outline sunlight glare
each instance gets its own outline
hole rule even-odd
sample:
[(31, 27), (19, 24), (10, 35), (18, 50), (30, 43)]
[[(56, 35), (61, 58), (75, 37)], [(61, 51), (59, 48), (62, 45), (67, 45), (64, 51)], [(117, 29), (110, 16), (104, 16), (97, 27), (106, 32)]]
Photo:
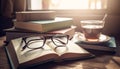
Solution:
[[(88, 9), (88, 0), (63, 0), (57, 1), (59, 0), (52, 0), (52, 3), (55, 4), (55, 3), (59, 4), (60, 5), (56, 8), (54, 9)], [(58, 3), (58, 2), (59, 2), (60, 3)]]
[[(102, 2), (101, 1), (103, 0), (51, 0), (49, 7), (49, 9), (101, 9), (104, 7), (102, 7)], [(31, 5), (30, 6), (32, 10), (35, 10), (38, 9), (36, 10), (40, 9), (38, 10), (42, 9), (42, 0), (31, 0)], [(106, 0), (103, 2), (107, 3)], [(106, 6), (107, 5), (103, 5), (105, 8)]]
[(96, 7), (97, 9), (101, 9), (102, 8), (101, 5), (101, 1), (98, 1)]
[(33, 10), (37, 10), (42, 8), (41, 2), (43, 1), (41, 0), (31, 0), (31, 9)]
[(90, 9), (95, 9), (95, 2), (92, 2), (90, 6)]

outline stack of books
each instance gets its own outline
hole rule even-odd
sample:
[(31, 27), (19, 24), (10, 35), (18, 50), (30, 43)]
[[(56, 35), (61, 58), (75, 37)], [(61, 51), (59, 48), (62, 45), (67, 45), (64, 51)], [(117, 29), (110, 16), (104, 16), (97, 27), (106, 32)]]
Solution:
[(15, 28), (29, 30), (39, 32), (47, 32), (51, 31), (56, 30), (67, 28), (69, 28), (72, 24), (73, 26), (73, 19), (71, 18), (55, 17), (55, 19), (51, 20), (39, 20), (27, 21), (21, 22), (23, 21), (14, 21), (14, 24)]
[[(68, 60), (72, 60), (85, 59), (94, 57), (96, 55), (94, 55), (81, 47), (78, 45), (72, 42), (71, 41), (69, 39), (67, 44), (63, 43), (61, 38), (61, 40), (57, 39), (56, 43), (59, 44), (64, 44), (66, 45), (59, 46), (55, 45), (55, 41), (53, 44), (53, 39), (50, 43), (49, 39), (47, 43), (47, 40), (42, 48), (38, 46), (43, 43), (40, 41), (39, 41), (36, 42), (31, 40), (35, 38), (33, 37), (29, 37), (32, 35), (38, 35), (51, 33), (54, 34), (65, 34), (70, 36), (70, 39), (72, 38), (75, 32), (75, 27), (71, 26), (72, 24), (73, 26), (73, 20), (72, 18), (58, 17), (54, 17), (53, 12), (44, 12), (46, 13), (45, 16), (40, 12), (39, 16), (34, 16), (34, 14), (37, 15), (38, 13), (38, 12), (36, 13), (30, 14), (30, 12), (25, 15), (23, 14), (25, 13), (21, 12), (17, 13), (17, 18), (15, 22), (14, 20), (14, 24), (15, 28), (6, 30), (6, 39), (9, 43), (8, 42), (8, 46), (5, 46), (5, 49), (12, 69), (21, 69), (30, 67), (36, 65), (44, 63), (51, 61), (59, 62), (61, 61)], [(24, 41), (23, 37), (26, 37), (24, 36), (29, 36), (28, 40), (22, 43), (22, 41)], [(27, 47), (24, 51), (20, 49), (23, 49), (23, 45), (27, 42), (26, 47), (27, 45)], [(33, 47), (39, 47), (39, 48), (35, 49), (29, 48), (29, 45)], [(32, 16), (36, 18), (34, 18), (32, 20)], [(36, 40), (40, 39), (41, 41), (40, 37)], [(42, 13), (44, 13), (43, 10)], [(47, 14), (49, 15), (46, 15)], [(41, 18), (38, 18), (39, 17)], [(45, 18), (42, 18), (43, 17)], [(49, 18), (50, 17), (52, 18)]]
[(29, 30), (39, 32), (46, 32), (56, 30), (67, 28), (71, 26), (72, 24), (73, 26), (73, 19), (71, 18), (60, 17), (56, 17), (55, 12), (53, 11), (41, 11), (33, 12), (26, 11), (22, 12), (17, 12), (16, 15), (16, 20), (14, 20), (14, 24), (15, 28), (20, 29)]
[[(58, 33), (65, 34), (70, 36), (70, 40), (71, 39), (75, 32), (75, 27), (71, 27), (73, 24), (73, 20), (72, 18), (62, 17), (56, 17), (55, 12), (56, 11), (36, 11), (38, 12), (33, 11), (35, 12), (25, 11), (23, 12), (16, 12), (16, 20), (14, 20), (14, 29), (6, 30), (6, 34), (7, 38), (8, 41), (14, 38), (24, 36), (24, 34), (27, 35), (31, 35), (37, 33), (37, 34), (46, 33)], [(14, 37), (13, 35), (14, 33)]]

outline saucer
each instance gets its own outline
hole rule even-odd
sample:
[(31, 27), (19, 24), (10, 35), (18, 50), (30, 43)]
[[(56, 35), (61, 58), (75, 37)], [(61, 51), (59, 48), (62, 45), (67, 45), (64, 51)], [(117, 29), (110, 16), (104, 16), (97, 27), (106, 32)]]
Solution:
[(76, 37), (74, 38), (77, 38), (77, 42), (78, 41), (91, 44), (96, 44), (106, 42), (110, 40), (111, 38), (109, 36), (102, 34), (100, 36), (98, 41), (87, 41), (83, 34), (84, 33), (77, 33)]

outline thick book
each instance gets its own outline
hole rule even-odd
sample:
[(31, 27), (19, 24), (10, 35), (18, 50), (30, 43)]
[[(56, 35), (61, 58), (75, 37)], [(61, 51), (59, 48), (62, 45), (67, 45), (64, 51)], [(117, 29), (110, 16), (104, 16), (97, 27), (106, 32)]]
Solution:
[[(51, 42), (50, 41), (45, 43), (45, 44), (42, 48), (38, 49), (31, 49), (27, 48), (24, 50), (22, 50), (21, 41), (22, 38), (18, 38), (16, 39), (10, 40), (12, 41), (8, 44), (9, 45), (5, 47), (6, 51), (8, 57), (12, 68), (15, 69), (21, 68), (22, 69), (28, 67), (34, 66), (40, 64), (46, 63), (52, 61), (58, 62), (62, 62), (66, 60), (66, 61), (75, 60), (86, 59), (90, 58), (95, 57), (94, 55), (81, 47), (74, 43), (70, 41), (69, 40), (68, 44), (63, 47), (62, 45), (62, 47), (58, 47)], [(40, 45), (38, 44), (39, 45), (34, 45), (36, 46)]]
[(55, 11), (23, 11), (19, 12), (16, 12), (16, 20), (19, 21), (23, 21), (21, 22), (25, 21), (38, 20), (53, 20), (56, 16), (56, 15)]
[(24, 22), (20, 21), (14, 21), (14, 25), (16, 28), (29, 30), (33, 31), (42, 32), (48, 32), (49, 31), (61, 29), (71, 27), (72, 24), (73, 26), (73, 19), (71, 18), (59, 17), (57, 17), (53, 20), (43, 20), (29, 21)]
[(99, 50), (97, 51), (104, 51), (114, 53), (116, 52), (116, 46), (117, 48), (116, 42), (114, 37), (108, 37), (111, 38), (107, 41), (103, 42), (98, 43), (100, 42), (96, 43), (91, 43), (87, 42), (89, 43), (81, 41), (80, 41), (78, 37), (76, 40), (75, 34), (72, 40), (73, 42), (79, 45), (85, 49), (97, 50), (95, 51)]
[[(73, 27), (61, 29), (48, 32), (42, 33), (43, 32), (38, 32), (27, 30), (16, 29), (16, 28), (7, 29), (3, 30), (6, 32), (6, 41), (10, 41), (10, 40), (24, 36), (35, 35), (39, 35), (43, 34), (41, 35), (46, 34), (62, 34), (69, 35), (69, 39), (72, 39), (73, 35), (74, 37), (76, 27), (74, 26), (75, 27), (71, 26)], [(14, 36), (13, 37), (13, 35), (14, 35)]]

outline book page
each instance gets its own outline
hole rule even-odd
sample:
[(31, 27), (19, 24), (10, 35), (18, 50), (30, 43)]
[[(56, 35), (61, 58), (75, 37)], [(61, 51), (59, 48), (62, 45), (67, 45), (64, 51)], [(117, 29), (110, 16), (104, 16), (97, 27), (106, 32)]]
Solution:
[(61, 47), (57, 47), (56, 45), (51, 42), (47, 43), (55, 52), (57, 52), (58, 55), (62, 57), (59, 58), (63, 59), (67, 59), (76, 58), (81, 58), (90, 57), (92, 54), (87, 51), (81, 47), (74, 43), (70, 41), (69, 41), (67, 45)]
[[(26, 48), (26, 49), (22, 51), (21, 40), (21, 38), (19, 38), (17, 39), (12, 40), (12, 43), (15, 49), (15, 53), (16, 52), (19, 63), (20, 64), (26, 65), (33, 64), (38, 62), (42, 62), (43, 60), (43, 62), (48, 60), (53, 59), (56, 57), (58, 56), (54, 54), (56, 54), (57, 53), (52, 50), (54, 49), (52, 49), (48, 46), (45, 44), (43, 47), (43, 48), (33, 50), (28, 48)], [(40, 45), (38, 44), (40, 43), (36, 44), (36, 46)]]

